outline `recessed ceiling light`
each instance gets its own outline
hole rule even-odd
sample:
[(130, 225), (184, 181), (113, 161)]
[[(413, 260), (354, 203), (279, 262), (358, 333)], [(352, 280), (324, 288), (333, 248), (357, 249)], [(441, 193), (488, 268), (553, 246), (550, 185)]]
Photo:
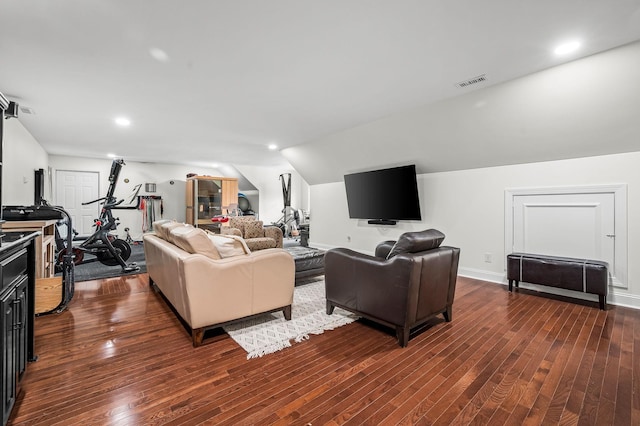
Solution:
[(156, 60), (160, 62), (167, 62), (169, 61), (169, 57), (167, 53), (163, 50), (159, 48), (154, 47), (149, 49), (149, 52), (152, 57)]
[(131, 122), (128, 118), (124, 117), (118, 117), (114, 120), (116, 124), (117, 125), (121, 127), (126, 127), (130, 126)]
[(557, 55), (565, 55), (573, 52), (577, 50), (580, 46), (580, 42), (576, 41), (572, 41), (572, 42), (565, 43), (560, 45), (555, 48), (554, 53)]
[(107, 156), (107, 157), (112, 158), (116, 158), (117, 156), (117, 155), (112, 153), (108, 153)]
[(211, 163), (211, 167), (216, 168), (220, 167), (219, 166), (217, 163), (213, 163), (212, 165)]
[(276, 144), (269, 144), (268, 147), (268, 149), (272, 150), (276, 150), (278, 148)]

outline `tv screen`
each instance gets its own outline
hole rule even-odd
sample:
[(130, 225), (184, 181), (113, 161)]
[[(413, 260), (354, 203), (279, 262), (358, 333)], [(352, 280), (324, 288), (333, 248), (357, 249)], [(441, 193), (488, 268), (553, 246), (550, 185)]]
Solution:
[(349, 213), (349, 218), (362, 219), (372, 219), (371, 223), (392, 222), (396, 220), (421, 220), (420, 204), (418, 195), (415, 165), (377, 170), (344, 175), (344, 179)]

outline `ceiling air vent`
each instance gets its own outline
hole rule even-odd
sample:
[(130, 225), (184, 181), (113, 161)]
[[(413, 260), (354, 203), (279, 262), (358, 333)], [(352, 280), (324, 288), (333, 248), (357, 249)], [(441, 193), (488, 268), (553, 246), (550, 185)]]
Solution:
[(478, 76), (462, 81), (455, 84), (457, 87), (464, 88), (468, 86), (480, 83), (487, 81), (486, 74), (483, 74)]
[(21, 113), (26, 114), (35, 115), (35, 111), (31, 108), (26, 106), (20, 106), (19, 108)]

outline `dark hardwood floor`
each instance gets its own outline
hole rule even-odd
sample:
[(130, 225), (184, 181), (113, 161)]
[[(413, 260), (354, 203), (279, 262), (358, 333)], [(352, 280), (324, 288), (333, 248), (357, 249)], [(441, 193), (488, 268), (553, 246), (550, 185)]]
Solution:
[(410, 340), (408, 348), (400, 348), (391, 332), (360, 321), (311, 338), (283, 351), (248, 361), (245, 352), (228, 337), (195, 349), (188, 334), (161, 297), (149, 288), (147, 275), (138, 276), (77, 283), (76, 294), (66, 312), (36, 318), (36, 352), (40, 360), (29, 365), (28, 376), (9, 424), (18, 425), (91, 425), (300, 424), (399, 425), (412, 424), (473, 424), (518, 425), (523, 424), (640, 425), (640, 311), (612, 306), (606, 312), (598, 310), (596, 302), (581, 304), (532, 295), (524, 291), (510, 295), (504, 286), (459, 277), (451, 324), (437, 318)]

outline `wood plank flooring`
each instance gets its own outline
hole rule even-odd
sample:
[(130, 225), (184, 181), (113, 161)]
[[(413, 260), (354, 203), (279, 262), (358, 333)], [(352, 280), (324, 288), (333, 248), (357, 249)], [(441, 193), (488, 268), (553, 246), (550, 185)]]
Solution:
[(246, 360), (246, 353), (228, 337), (194, 349), (190, 337), (160, 295), (149, 288), (147, 274), (135, 276), (77, 283), (75, 296), (66, 312), (36, 318), (36, 352), (40, 360), (29, 365), (28, 376), (9, 423), (15, 425), (190, 425), (202, 424), (259, 425), (339, 425), (454, 425), (458, 424), (499, 425), (636, 425), (640, 424), (640, 311), (612, 306), (605, 312), (598, 309), (596, 302), (574, 303), (522, 292), (509, 294), (505, 286), (459, 277), (451, 324), (437, 318), (411, 339), (407, 348), (399, 348), (391, 331), (360, 321), (311, 338), (288, 349), (258, 359)]

